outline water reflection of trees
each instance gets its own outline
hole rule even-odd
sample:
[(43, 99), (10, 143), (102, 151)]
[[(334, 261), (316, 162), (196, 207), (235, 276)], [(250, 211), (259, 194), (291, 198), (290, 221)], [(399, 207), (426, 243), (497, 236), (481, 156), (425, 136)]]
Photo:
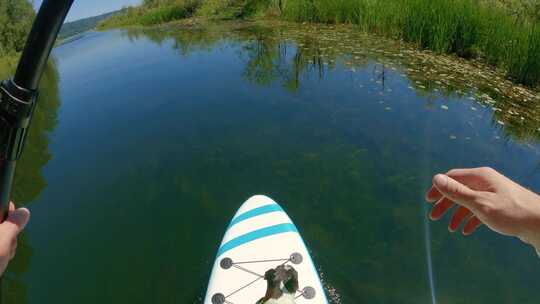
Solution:
[(164, 29), (157, 30), (139, 29), (128, 29), (124, 32), (130, 40), (147, 38), (161, 45), (166, 41), (170, 41), (173, 48), (178, 50), (181, 55), (185, 56), (195, 51), (206, 50), (210, 51), (220, 43), (231, 42), (241, 43), (241, 51), (238, 56), (245, 61), (244, 77), (251, 82), (261, 85), (268, 85), (275, 81), (281, 82), (285, 88), (295, 92), (300, 86), (300, 79), (303, 74), (315, 74), (322, 79), (328, 69), (335, 68), (335, 61), (331, 64), (325, 63), (321, 42), (311, 37), (306, 37), (302, 44), (303, 48), (299, 48), (295, 42), (289, 40), (282, 30), (278, 30), (263, 26), (252, 26), (232, 31), (225, 31), (210, 27), (209, 29), (172, 30)]
[(18, 238), (17, 256), (11, 261), (3, 281), (4, 286), (2, 287), (5, 293), (3, 299), (5, 303), (28, 303), (28, 286), (23, 282), (22, 276), (27, 272), (30, 267), (31, 258), (34, 250), (29, 246), (29, 241), (25, 233)]
[(187, 30), (175, 31), (177, 30), (163, 29), (155, 30), (147, 29), (129, 28), (123, 32), (131, 41), (144, 38), (148, 39), (160, 45), (162, 45), (167, 42), (172, 43), (172, 48), (178, 51), (182, 56), (186, 56), (194, 52), (205, 50), (210, 51), (220, 42), (224, 41), (226, 37), (224, 32), (218, 30), (202, 29), (198, 28)]
[(246, 65), (244, 77), (250, 81), (262, 85), (267, 85), (274, 81), (279, 81), (286, 88), (290, 91), (295, 91), (299, 89), (302, 74), (312, 75), (316, 75), (322, 80), (328, 68), (325, 64), (319, 46), (319, 42), (315, 39), (307, 39), (303, 42), (304, 48), (298, 48), (296, 44), (286, 40), (281, 36), (279, 31), (276, 33), (270, 30), (262, 31), (254, 31), (255, 39), (248, 42), (243, 46), (242, 57), (246, 59)]
[[(40, 87), (41, 87), (37, 108), (33, 117), (24, 152), (22, 157), (18, 164), (13, 190), (13, 199), (20, 204), (25, 204), (31, 202), (37, 198), (46, 185), (46, 182), (42, 174), (42, 169), (52, 157), (48, 148), (49, 142), (49, 133), (55, 128), (57, 121), (57, 114), (60, 104), (58, 85), (59, 77), (54, 63), (51, 61), (43, 76)], [(2, 80), (7, 77), (14, 71), (12, 69), (4, 70), (0, 70)]]
[(314, 27), (249, 25), (245, 26), (210, 25), (187, 30), (183, 28), (149, 29), (132, 29), (125, 32), (131, 40), (145, 37), (159, 44), (170, 41), (183, 57), (195, 51), (210, 50), (223, 43), (239, 43), (241, 48), (238, 56), (245, 62), (243, 76), (252, 83), (264, 86), (277, 82), (291, 92), (300, 89), (303, 77), (307, 78), (315, 76), (323, 79), (329, 70), (335, 69), (338, 62), (344, 67), (356, 72), (366, 68), (370, 62), (377, 62), (379, 67), (372, 71), (373, 85), (381, 85), (384, 91), (384, 81), (392, 77), (407, 77), (411, 86), (418, 94), (435, 100), (441, 98), (473, 99), (480, 106), (493, 107), (493, 123), (501, 126), (508, 138), (521, 141), (540, 141), (540, 116), (536, 105), (540, 98), (536, 93), (514, 85), (495, 71), (488, 69), (478, 62), (470, 62), (426, 52), (420, 52), (412, 46), (401, 43), (363, 35), (350, 30)]
[[(53, 131), (57, 122), (57, 115), (60, 104), (58, 84), (59, 78), (55, 63), (51, 61), (44, 73), (40, 86), (40, 92), (37, 109), (34, 114), (23, 155), (18, 163), (13, 190), (13, 200), (20, 205), (25, 205), (35, 200), (46, 186), (46, 181), (43, 175), (42, 170), (52, 156), (49, 150), (49, 133)], [(27, 287), (22, 279), (22, 275), (29, 269), (32, 253), (32, 249), (25, 234), (19, 238), (17, 256), (10, 264), (4, 280), (4, 300), (8, 303), (27, 303)], [(0, 67), (0, 78), (4, 79), (13, 74), (15, 66)]]

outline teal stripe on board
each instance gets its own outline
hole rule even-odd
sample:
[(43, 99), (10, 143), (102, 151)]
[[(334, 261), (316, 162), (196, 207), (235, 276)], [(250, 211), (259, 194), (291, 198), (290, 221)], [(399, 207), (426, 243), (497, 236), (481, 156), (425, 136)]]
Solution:
[(239, 215), (233, 219), (230, 223), (228, 228), (226, 229), (229, 229), (236, 224), (250, 218), (269, 213), (274, 212), (284, 212), (282, 208), (277, 204), (270, 204), (268, 205), (264, 205), (260, 207), (247, 211)]
[(219, 257), (224, 253), (239, 246), (240, 246), (258, 239), (281, 233), (292, 232), (298, 233), (297, 229), (294, 224), (290, 223), (284, 223), (263, 228), (250, 232), (235, 238), (229, 241), (224, 244), (219, 248), (217, 256)]

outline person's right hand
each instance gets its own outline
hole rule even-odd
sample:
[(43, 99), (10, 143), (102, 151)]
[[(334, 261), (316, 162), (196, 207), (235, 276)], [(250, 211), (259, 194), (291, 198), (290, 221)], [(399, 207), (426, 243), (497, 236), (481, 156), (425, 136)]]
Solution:
[(460, 169), (453, 169), (444, 174), (438, 174), (433, 177), (433, 185), (426, 195), (426, 199), (430, 202), (435, 202), (430, 215), (431, 220), (439, 220), (452, 206), (457, 205), (449, 225), (450, 232), (456, 231), (461, 223), (465, 222), (463, 229), (463, 234), (468, 235), (474, 232), (482, 223), (500, 234), (518, 237), (523, 241), (532, 245), (540, 252), (540, 196), (519, 185), (491, 168)]

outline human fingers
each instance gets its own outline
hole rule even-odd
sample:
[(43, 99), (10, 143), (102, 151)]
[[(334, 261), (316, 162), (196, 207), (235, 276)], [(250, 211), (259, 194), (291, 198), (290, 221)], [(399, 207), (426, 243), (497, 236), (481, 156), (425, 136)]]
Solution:
[(495, 181), (498, 174), (494, 169), (487, 167), (476, 167), (478, 168), (453, 169), (447, 172), (446, 175), (463, 184), (473, 190), (482, 191), (486, 191), (490, 189)]
[(17, 240), (15, 237), (13, 244), (12, 242), (11, 250), (9, 258), (10, 260), (13, 259), (16, 253), (17, 245)]
[(433, 179), (433, 184), (441, 194), (453, 201), (455, 203), (466, 207), (470, 210), (474, 212), (477, 208), (477, 200), (479, 193), (473, 190), (459, 182), (448, 176), (443, 174), (436, 174)]
[[(488, 190), (490, 182), (490, 178), (497, 172), (491, 168), (485, 167), (481, 167), (479, 168), (461, 168), (449, 170), (445, 175), (446, 175), (471, 189), (471, 190), (484, 191)], [(426, 196), (426, 200), (429, 202), (435, 202), (439, 200), (443, 195), (433, 184), (432, 187), (427, 191)]]
[(2, 230), (2, 234), (8, 238), (6, 239), (11, 239), (15, 237), (24, 229), (28, 222), (30, 217), (30, 213), (28, 209), (24, 208), (20, 208), (9, 212), (7, 219), (0, 225), (0, 229)]
[(461, 206), (459, 206), (454, 213), (450, 221), (448, 228), (450, 232), (453, 232), (457, 230), (459, 226), (465, 218), (471, 214), (470, 210), (465, 207)]
[(430, 215), (430, 219), (433, 220), (437, 220), (441, 218), (454, 204), (451, 200), (445, 197), (443, 197), (434, 205), (431, 211)]
[(435, 186), (431, 186), (431, 188), (427, 191), (425, 199), (429, 202), (432, 203), (437, 201), (442, 198), (442, 194), (439, 192)]
[(464, 227), (463, 230), (463, 234), (467, 236), (471, 234), (476, 231), (476, 229), (482, 225), (482, 223), (476, 216), (472, 216), (467, 222)]

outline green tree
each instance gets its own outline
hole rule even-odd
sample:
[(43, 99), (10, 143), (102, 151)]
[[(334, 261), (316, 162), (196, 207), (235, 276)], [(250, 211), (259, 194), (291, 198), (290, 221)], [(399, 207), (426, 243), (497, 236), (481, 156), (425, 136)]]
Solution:
[(35, 13), (31, 4), (28, 0), (0, 0), (0, 56), (10, 55), (21, 51), (24, 46), (25, 40), (30, 28), (35, 15)]

